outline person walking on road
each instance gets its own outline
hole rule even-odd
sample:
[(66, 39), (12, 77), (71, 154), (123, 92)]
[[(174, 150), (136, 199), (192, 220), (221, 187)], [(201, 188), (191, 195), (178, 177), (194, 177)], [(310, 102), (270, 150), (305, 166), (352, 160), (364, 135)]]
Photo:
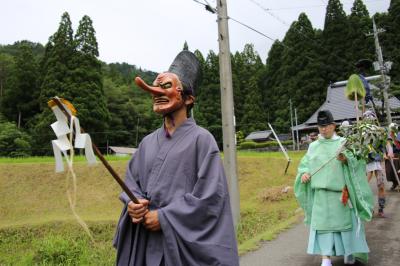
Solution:
[(305, 213), (305, 222), (310, 228), (307, 254), (322, 255), (322, 266), (332, 266), (331, 256), (344, 256), (344, 264), (354, 264), (356, 259), (365, 262), (368, 258), (369, 249), (366, 241), (363, 221), (368, 221), (372, 218), (373, 204), (373, 195), (366, 178), (366, 166), (365, 161), (356, 159), (351, 153), (345, 150), (341, 152), (345, 139), (336, 135), (335, 130), (336, 125), (331, 112), (327, 109), (318, 112), (317, 120), (319, 133), (319, 139), (310, 144), (306, 154), (302, 159), (299, 165), (294, 187), (296, 197)]

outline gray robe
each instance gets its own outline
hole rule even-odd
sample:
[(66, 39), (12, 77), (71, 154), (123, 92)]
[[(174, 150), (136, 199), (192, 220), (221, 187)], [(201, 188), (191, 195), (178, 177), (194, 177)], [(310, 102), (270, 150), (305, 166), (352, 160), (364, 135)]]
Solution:
[(171, 138), (167, 138), (162, 127), (144, 138), (136, 152), (129, 163), (126, 176), (126, 184), (138, 198), (145, 198), (150, 200), (149, 210), (157, 209), (161, 227), (161, 231), (151, 232), (145, 229), (142, 224), (133, 224), (127, 210), (126, 204), (130, 201), (125, 193), (121, 193), (121, 199), (125, 204), (118, 225), (113, 245), (117, 248), (117, 265), (153, 266), (164, 265), (176, 266), (183, 265), (227, 265), (232, 266), (239, 265), (236, 241), (233, 224), (226, 179), (224, 172), (217, 145), (212, 135), (206, 130), (196, 125), (193, 119), (188, 118), (174, 133)]

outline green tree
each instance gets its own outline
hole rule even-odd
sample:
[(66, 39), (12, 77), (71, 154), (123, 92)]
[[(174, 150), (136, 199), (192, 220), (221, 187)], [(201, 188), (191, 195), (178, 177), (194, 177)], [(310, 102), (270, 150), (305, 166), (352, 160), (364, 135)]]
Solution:
[(24, 127), (31, 118), (39, 112), (39, 104), (38, 99), (39, 95), (38, 76), (39, 72), (37, 63), (34, 57), (31, 46), (25, 45), (19, 46), (15, 61), (15, 66), (13, 70), (12, 83), (8, 90), (6, 90), (3, 101), (3, 111), (9, 120), (18, 122), (18, 127)]
[[(90, 133), (97, 132), (102, 132), (108, 127), (109, 113), (106, 104), (106, 98), (103, 89), (101, 63), (97, 58), (99, 54), (98, 51), (98, 46), (92, 21), (89, 16), (84, 16), (80, 22), (74, 40), (76, 51), (71, 63), (72, 68), (71, 75), (72, 82), (70, 82), (67, 91), (75, 107), (79, 112), (78, 116), (86, 131)], [(98, 143), (101, 139), (93, 135), (93, 137)]]
[(69, 15), (66, 11), (62, 16), (59, 27), (56, 33), (48, 38), (49, 40), (45, 47), (45, 52), (44, 57), (41, 63), (42, 80), (41, 87), (40, 101), (42, 109), (47, 109), (46, 103), (51, 97), (58, 96), (71, 100), (71, 96), (68, 90), (72, 82), (72, 74), (71, 72), (72, 66), (71, 62), (75, 55), (75, 46), (73, 38), (73, 32)]
[(20, 46), (22, 45), (26, 45), (30, 47), (36, 59), (43, 57), (45, 49), (43, 45), (39, 43), (35, 43), (28, 40), (23, 40), (21, 41), (17, 41), (10, 45), (0, 45), (0, 53), (8, 54), (9, 55), (14, 57), (19, 53), (18, 51)]
[(72, 72), (72, 61), (75, 55), (75, 44), (73, 38), (73, 31), (69, 15), (66, 11), (61, 17), (61, 21), (57, 30), (53, 35), (49, 37), (49, 40), (45, 47), (45, 52), (42, 60), (40, 64), (40, 93), (39, 100), (41, 113), (38, 114), (29, 122), (30, 134), (34, 136), (32, 145), (36, 155), (51, 154), (51, 149), (43, 148), (48, 146), (51, 140), (54, 139), (54, 134), (51, 130), (50, 125), (55, 119), (53, 113), (46, 104), (52, 97), (57, 96), (70, 100), (73, 98), (69, 90), (73, 81)]
[(31, 139), (29, 135), (18, 129), (15, 123), (5, 121), (0, 115), (0, 156), (17, 157), (23, 157), (31, 155)]
[(204, 64), (203, 77), (202, 84), (197, 93), (195, 108), (194, 112), (195, 114), (195, 118), (198, 124), (208, 129), (214, 136), (219, 146), (222, 147), (222, 131), (220, 95), (219, 72), (219, 60), (218, 56), (212, 51), (210, 51), (206, 58)]
[(261, 89), (258, 82), (264, 69), (264, 66), (258, 54), (254, 49), (253, 44), (246, 44), (242, 52), (240, 53), (236, 53), (232, 58), (233, 85), (234, 89), (235, 113), (236, 121), (238, 121), (237, 128), (247, 134), (255, 130), (259, 130), (265, 128), (265, 113), (262, 102)]
[[(375, 51), (374, 46), (374, 39), (365, 35), (371, 30), (372, 22), (367, 9), (362, 0), (355, 0), (352, 8), (350, 16), (348, 17), (349, 23), (348, 41), (352, 44), (348, 49), (347, 58), (346, 58), (350, 64), (357, 62), (359, 59), (366, 58), (373, 60)], [(354, 72), (357, 70), (353, 69), (352, 71)]]
[(282, 67), (282, 55), (284, 50), (284, 46), (280, 41), (276, 40), (271, 47), (269, 51), (264, 72), (263, 72), (260, 80), (261, 84), (264, 107), (267, 113), (267, 121), (273, 122), (275, 118), (274, 112), (274, 108), (276, 108), (275, 103), (278, 97), (275, 93), (279, 84), (278, 81), (278, 76)]
[(162, 125), (162, 118), (152, 111), (152, 100), (149, 94), (138, 88), (133, 81), (133, 77), (138, 76), (144, 79), (147, 83), (151, 83), (156, 78), (156, 73), (149, 71), (142, 71), (135, 66), (124, 63), (112, 63), (114, 64), (103, 65), (104, 87), (105, 94), (107, 101), (107, 107), (110, 113), (110, 129), (104, 134), (100, 136), (104, 139), (108, 141), (109, 145), (121, 146), (135, 146), (143, 137)]
[(379, 36), (384, 38), (382, 43), (384, 56), (385, 61), (392, 61), (393, 63), (390, 75), (395, 86), (400, 86), (400, 47), (399, 43), (400, 37), (400, 0), (391, 0), (386, 19), (386, 20), (382, 26), (387, 31)]
[(262, 130), (266, 128), (266, 121), (264, 109), (262, 108), (262, 104), (259, 90), (256, 77), (249, 79), (247, 84), (248, 88), (248, 91), (245, 96), (244, 101), (244, 110), (245, 108), (244, 115), (240, 121), (241, 129), (246, 136), (252, 132)]
[(265, 101), (267, 109), (267, 119), (271, 121), (275, 128), (279, 131), (288, 132), (290, 125), (289, 99), (291, 99), (294, 107), (298, 109), (298, 113), (299, 121), (305, 121), (319, 106), (322, 102), (325, 94), (324, 81), (322, 77), (322, 63), (318, 54), (318, 49), (320, 49), (320, 41), (317, 34), (305, 13), (301, 13), (297, 21), (293, 22), (286, 34), (282, 42), (275, 42), (269, 53), (266, 70), (261, 81), (265, 88)]
[[(12, 69), (14, 65), (14, 58), (11, 56), (5, 53), (0, 53), (0, 106), (3, 107), (2, 101), (4, 96), (5, 91), (8, 85), (8, 83), (12, 74)], [(1, 107), (0, 111), (3, 111)]]
[(352, 45), (347, 38), (349, 34), (349, 26), (346, 14), (343, 9), (343, 6), (339, 0), (329, 0), (327, 7), (323, 32), (322, 35), (322, 47), (320, 55), (324, 64), (324, 70), (325, 84), (330, 84), (328, 83), (346, 79), (349, 75), (352, 69), (352, 64), (345, 59), (348, 58), (349, 47)]

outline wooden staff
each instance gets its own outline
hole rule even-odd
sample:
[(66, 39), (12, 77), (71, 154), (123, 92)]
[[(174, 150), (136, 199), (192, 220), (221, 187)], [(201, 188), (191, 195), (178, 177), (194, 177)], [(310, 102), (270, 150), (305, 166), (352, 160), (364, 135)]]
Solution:
[[(113, 177), (115, 179), (122, 189), (134, 203), (138, 204), (140, 203), (138, 200), (126, 185), (122, 179), (121, 179), (117, 173), (111, 166), (104, 157), (98, 148), (94, 143), (92, 140), (92, 146), (94, 150), (94, 152)], [(71, 120), (71, 116), (69, 112), (65, 109), (64, 105), (63, 105), (60, 100), (57, 96), (52, 98), (52, 99), (68, 119), (69, 122)], [(81, 126), (81, 133), (84, 133), (84, 130)]]
[(393, 159), (394, 158), (389, 157), (389, 160), (394, 173), (396, 179), (398, 183), (398, 185), (396, 190), (399, 192), (400, 192), (400, 182), (397, 171), (394, 164)]
[(331, 157), (329, 160), (324, 163), (317, 169), (312, 173), (311, 172), (310, 177), (314, 176), (317, 173), (322, 169), (334, 159), (341, 153), (344, 151), (344, 148), (347, 142), (347, 140), (345, 140), (341, 145), (336, 152), (335, 156)]

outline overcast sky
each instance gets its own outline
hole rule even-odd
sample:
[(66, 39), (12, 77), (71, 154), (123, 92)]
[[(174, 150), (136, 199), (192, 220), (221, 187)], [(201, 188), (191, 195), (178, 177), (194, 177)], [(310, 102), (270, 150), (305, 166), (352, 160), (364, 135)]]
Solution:
[[(190, 50), (198, 49), (205, 55), (211, 50), (218, 51), (216, 15), (207, 12), (204, 7), (192, 0), (0, 0), (0, 44), (11, 44), (16, 41), (25, 39), (46, 44), (49, 36), (57, 30), (63, 12), (67, 11), (71, 17), (72, 25), (75, 32), (81, 17), (86, 15), (90, 16), (93, 22), (99, 47), (100, 59), (108, 63), (115, 62), (126, 62), (150, 70), (158, 72), (166, 70), (178, 52), (182, 49), (184, 41), (188, 42)], [(274, 39), (282, 39), (292, 21), (296, 20), (301, 12), (305, 12), (311, 20), (314, 28), (323, 28), (327, 0), (228, 0), (228, 15), (252, 27)], [(230, 41), (231, 52), (242, 51), (245, 43), (253, 43), (264, 63), (271, 45), (272, 41), (232, 21), (229, 21)], [(363, 0), (371, 14), (387, 11), (390, 0)], [(348, 14), (354, 0), (341, 0)], [(215, 6), (216, 0), (207, 0), (211, 5)], [(269, 9), (269, 14), (262, 9)], [(206, 0), (197, 0), (202, 3)]]

